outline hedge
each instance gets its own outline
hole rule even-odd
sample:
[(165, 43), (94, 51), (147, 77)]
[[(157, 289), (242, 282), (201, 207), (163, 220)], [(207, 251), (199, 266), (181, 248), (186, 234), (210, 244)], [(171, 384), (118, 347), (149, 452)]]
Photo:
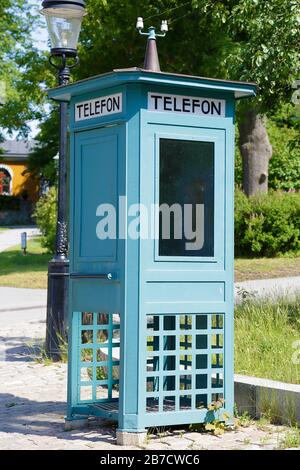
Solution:
[(235, 198), (235, 256), (263, 256), (267, 257), (276, 256), (288, 253), (295, 254), (300, 252), (300, 193), (268, 192), (270, 193), (247, 198), (242, 191), (236, 189)]

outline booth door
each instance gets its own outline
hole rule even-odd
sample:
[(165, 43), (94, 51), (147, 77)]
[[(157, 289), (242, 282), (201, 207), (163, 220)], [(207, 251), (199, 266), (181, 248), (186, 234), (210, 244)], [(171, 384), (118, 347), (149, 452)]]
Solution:
[(118, 401), (119, 389), (120, 337), (121, 289), (123, 272), (122, 260), (123, 246), (112, 233), (107, 234), (108, 226), (110, 231), (116, 230), (118, 225), (117, 217), (119, 196), (122, 192), (123, 161), (122, 156), (122, 127), (116, 127), (108, 129), (102, 128), (77, 133), (74, 140), (75, 148), (71, 171), (71, 199), (70, 296), (72, 323), (72, 346), (71, 351), (72, 385), (72, 405), (78, 406)]
[(200, 122), (193, 120), (182, 126), (182, 116), (169, 118), (169, 125), (163, 124), (163, 116), (147, 113), (146, 118), (141, 177), (141, 200), (147, 208), (154, 202), (155, 212), (153, 218), (155, 237), (141, 240), (141, 320), (143, 341), (140, 352), (141, 376), (140, 388), (146, 392), (140, 398), (140, 408), (144, 410), (144, 425), (149, 426), (201, 422), (208, 419), (209, 405), (220, 399), (225, 399), (226, 407), (230, 412), (232, 401), (232, 359), (233, 355), (232, 346), (233, 329), (232, 320), (232, 187), (232, 167), (228, 157), (226, 162), (226, 138), (230, 141), (231, 135), (225, 128), (209, 128), (210, 122), (205, 122), (206, 127), (199, 127)]

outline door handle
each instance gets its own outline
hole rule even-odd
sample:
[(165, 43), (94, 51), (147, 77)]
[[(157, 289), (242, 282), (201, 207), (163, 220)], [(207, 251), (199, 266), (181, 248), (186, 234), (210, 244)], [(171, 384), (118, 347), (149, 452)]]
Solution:
[(100, 279), (113, 280), (114, 278), (113, 274), (112, 273), (102, 274), (89, 274), (83, 273), (85, 274), (75, 273), (70, 273), (70, 278), (73, 279), (84, 279), (88, 278), (95, 279)]

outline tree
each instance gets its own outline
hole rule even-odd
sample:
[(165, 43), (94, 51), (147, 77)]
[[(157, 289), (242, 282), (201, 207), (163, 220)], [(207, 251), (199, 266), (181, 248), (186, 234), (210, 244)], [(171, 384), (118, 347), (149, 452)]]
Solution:
[(0, 128), (8, 130), (10, 132), (14, 130), (26, 136), (29, 132), (28, 121), (41, 118), (43, 111), (42, 104), (44, 103), (45, 95), (40, 84), (40, 77), (46, 75), (41, 73), (42, 68), (46, 58), (41, 56), (36, 48), (33, 47), (31, 35), (32, 29), (39, 24), (38, 16), (32, 12), (31, 5), (25, 0), (2, 0), (0, 3), (0, 83), (2, 103), (3, 104), (0, 108)]
[(292, 84), (300, 70), (299, 63), (300, 15), (300, 3), (296, 0), (235, 0), (231, 1), (193, 0), (194, 7), (200, 9), (221, 27), (225, 29), (232, 42), (232, 48), (226, 59), (224, 64), (227, 71), (227, 78), (251, 81), (255, 81), (258, 85), (259, 93), (257, 99), (240, 106), (239, 115), (240, 150), (243, 158), (243, 186), (247, 196), (260, 192), (267, 192), (268, 184), (268, 167), (272, 152), (265, 124), (266, 117), (276, 110), (282, 102), (289, 99)]
[[(217, 75), (223, 76), (226, 71), (219, 68), (223, 61), (218, 58), (225, 59), (226, 53), (225, 48), (227, 44), (226, 35), (214, 30), (202, 13), (194, 9), (190, 0), (184, 3), (178, 0), (159, 0), (154, 3), (152, 0), (108, 0), (89, 0), (87, 4), (88, 14), (83, 21), (79, 44), (80, 65), (72, 70), (72, 80), (82, 79), (118, 68), (143, 65), (146, 43), (145, 38), (139, 35), (135, 28), (136, 19), (139, 15), (145, 17), (145, 28), (153, 25), (159, 27), (161, 19), (166, 18), (169, 22), (170, 30), (166, 38), (157, 40), (162, 70), (173, 72), (209, 75), (213, 69)], [(53, 158), (55, 148), (58, 148), (58, 136), (55, 132), (54, 112), (44, 120), (41, 126), (41, 131), (37, 138), (38, 146), (29, 159), (29, 167), (35, 174), (39, 174), (52, 184), (55, 171)], [(45, 64), (45, 72), (52, 75), (55, 81), (55, 72), (49, 65)], [(199, 42), (195, 43), (195, 36)], [(34, 63), (32, 65), (34, 74)]]
[(57, 176), (57, 167), (54, 158), (57, 154), (59, 149), (59, 123), (57, 106), (54, 106), (49, 114), (42, 122), (40, 126), (40, 131), (35, 139), (36, 143), (29, 156), (27, 164), (27, 172), (46, 182), (52, 187), (56, 182)]
[[(239, 143), (243, 159), (244, 189), (248, 195), (268, 189), (268, 163), (272, 153), (265, 124), (266, 116), (274, 112), (281, 103), (289, 98), (290, 86), (299, 71), (298, 50), (300, 29), (299, 24), (299, 3), (294, 0), (191, 0), (184, 2), (177, 0), (95, 0), (90, 0), (87, 4), (88, 13), (83, 22), (79, 48), (80, 66), (74, 69), (72, 73), (74, 80), (84, 78), (118, 68), (134, 66), (142, 66), (145, 48), (145, 38), (139, 36), (134, 27), (137, 15), (145, 18), (145, 27), (152, 25), (159, 26), (161, 19), (169, 20), (170, 30), (166, 38), (157, 40), (162, 70), (166, 71), (258, 82), (259, 91), (257, 99), (240, 104), (238, 108)], [(50, 67), (45, 65), (45, 72), (52, 74)], [(49, 162), (53, 155), (49, 151)], [(45, 150), (47, 146), (45, 133)]]

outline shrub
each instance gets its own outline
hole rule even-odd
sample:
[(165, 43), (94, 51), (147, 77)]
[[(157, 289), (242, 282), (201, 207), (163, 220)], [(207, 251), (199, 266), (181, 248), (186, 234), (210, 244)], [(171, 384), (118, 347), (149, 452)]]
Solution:
[(52, 187), (47, 194), (40, 199), (37, 203), (36, 208), (34, 214), (37, 224), (40, 229), (42, 233), (42, 246), (46, 248), (48, 251), (53, 253), (55, 250), (56, 219), (57, 201), (57, 193), (55, 187)]
[(285, 126), (279, 126), (270, 119), (267, 127), (269, 136), (273, 149), (273, 154), (269, 164), (269, 187), (270, 189), (287, 191), (300, 189), (300, 167), (299, 148), (293, 148), (292, 143), (299, 133), (296, 129)]
[(238, 189), (235, 198), (235, 245), (236, 255), (243, 256), (264, 256), (268, 257), (272, 256), (281, 255), (285, 253), (296, 253), (300, 251), (300, 193), (286, 193), (274, 192), (248, 198)]

